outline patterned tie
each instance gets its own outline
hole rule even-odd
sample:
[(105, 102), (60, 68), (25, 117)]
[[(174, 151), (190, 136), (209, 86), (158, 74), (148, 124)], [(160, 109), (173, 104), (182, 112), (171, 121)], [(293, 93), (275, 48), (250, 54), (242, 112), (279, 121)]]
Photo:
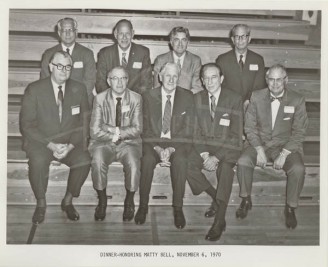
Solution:
[(270, 101), (272, 102), (276, 100), (279, 100), (277, 101), (282, 102), (283, 97), (275, 97), (271, 95), (270, 96)]
[(239, 64), (241, 70), (243, 70), (244, 64), (243, 60), (241, 59), (243, 59), (243, 55), (240, 55)]
[(178, 59), (177, 64), (179, 68), (179, 71), (180, 73), (182, 68), (180, 59)]
[(165, 106), (163, 119), (162, 130), (164, 134), (168, 133), (170, 131), (171, 119), (171, 100), (170, 102), (171, 95), (167, 95), (167, 100)]
[(66, 51), (69, 55), (70, 53), (70, 49), (68, 48), (66, 48)]
[(58, 97), (57, 102), (59, 113), (59, 117), (61, 123), (62, 120), (62, 116), (63, 102), (64, 98), (63, 95), (62, 86), (58, 86), (59, 91), (58, 92)]
[(122, 109), (122, 104), (121, 99), (122, 99), (121, 97), (117, 97), (116, 100), (117, 100), (116, 111), (116, 125), (117, 127), (121, 127), (121, 123)]
[(127, 61), (125, 55), (126, 57), (126, 53), (122, 53), (122, 65), (121, 63), (122, 67), (126, 68), (127, 66)]
[(215, 108), (216, 110), (215, 100), (216, 100), (214, 96), (213, 95), (209, 98), (211, 98), (211, 108), (210, 112), (212, 120), (213, 122), (215, 115)]

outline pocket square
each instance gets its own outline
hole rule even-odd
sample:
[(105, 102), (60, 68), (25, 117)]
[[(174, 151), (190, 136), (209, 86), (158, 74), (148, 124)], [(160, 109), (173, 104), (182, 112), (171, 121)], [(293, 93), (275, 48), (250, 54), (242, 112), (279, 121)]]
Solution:
[(185, 110), (183, 113), (180, 114), (183, 115), (187, 112)]
[(285, 117), (287, 118), (283, 118), (283, 120), (290, 120), (290, 117)]
[(230, 115), (227, 113), (226, 113), (222, 115), (222, 117), (226, 117)]

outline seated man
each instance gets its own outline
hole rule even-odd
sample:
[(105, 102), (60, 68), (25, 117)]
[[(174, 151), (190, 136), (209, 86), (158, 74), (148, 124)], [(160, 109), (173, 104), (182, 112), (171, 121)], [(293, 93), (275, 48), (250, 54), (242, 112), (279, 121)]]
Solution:
[(170, 39), (170, 44), (173, 50), (163, 54), (159, 55), (154, 62), (154, 75), (153, 80), (154, 88), (160, 86), (159, 73), (164, 64), (168, 62), (176, 63), (180, 69), (180, 74), (178, 82), (178, 86), (196, 93), (203, 90), (203, 88), (200, 79), (200, 70), (202, 65), (201, 60), (199, 56), (193, 54), (187, 50), (190, 39), (189, 29), (182, 27), (174, 27), (171, 31), (169, 35)]
[(256, 165), (264, 168), (268, 160), (274, 160), (273, 169), (283, 169), (287, 175), (287, 183), (285, 213), (286, 226), (293, 229), (297, 226), (297, 222), (294, 210), (298, 207), (298, 200), (303, 187), (305, 175), (305, 169), (302, 156), (303, 154), (303, 147), (302, 143), (304, 140), (308, 123), (304, 97), (291, 90), (287, 90), (286, 86), (288, 79), (285, 67), (278, 64), (270, 67), (266, 74), (267, 88), (253, 92), (246, 114), (245, 123), (245, 132), (250, 145), (244, 151), (238, 162), (237, 175), (240, 187), (240, 194), (242, 201), (236, 213), (236, 217), (242, 219), (246, 217), (248, 212), (252, 207), (251, 196), (251, 192), (253, 177), (253, 172)]
[(160, 161), (162, 165), (170, 166), (171, 178), (173, 193), (174, 221), (175, 225), (178, 229), (183, 229), (186, 223), (182, 209), (186, 178), (187, 156), (190, 150), (192, 138), (193, 116), (193, 96), (191, 92), (176, 86), (179, 76), (179, 67), (174, 63), (166, 63), (160, 73), (160, 78), (162, 86), (149, 91), (143, 94), (144, 104), (144, 112), (143, 151), (140, 186), (140, 204), (135, 219), (136, 224), (144, 224), (148, 210), (149, 195), (150, 191), (155, 167)]
[(107, 181), (108, 165), (115, 161), (120, 161), (123, 165), (125, 179), (126, 197), (124, 203), (123, 221), (129, 221), (133, 219), (134, 215), (134, 195), (139, 186), (140, 174), (140, 161), (142, 150), (140, 135), (142, 131), (142, 99), (140, 95), (127, 88), (129, 76), (127, 71), (123, 67), (119, 66), (112, 69), (108, 74), (107, 82), (110, 84), (110, 88), (95, 96), (91, 118), (90, 129), (90, 133), (91, 139), (89, 149), (92, 156), (92, 175), (93, 185), (99, 197), (99, 201), (94, 216), (96, 220), (104, 220), (106, 216), (107, 198), (106, 191)]
[(73, 66), (71, 56), (66, 52), (61, 51), (54, 53), (49, 65), (51, 75), (44, 79), (29, 84), (25, 92), (22, 104), (20, 119), (20, 126), (24, 140), (24, 149), (27, 153), (29, 169), (29, 179), (32, 189), (37, 200), (37, 206), (32, 219), (32, 223), (39, 224), (44, 221), (46, 209), (46, 194), (49, 176), (49, 166), (52, 160), (57, 160), (69, 166), (70, 170), (67, 185), (67, 189), (66, 194), (61, 204), (62, 210), (66, 212), (69, 220), (79, 220), (79, 215), (72, 203), (72, 198), (79, 196), (81, 188), (88, 175), (90, 168), (90, 157), (88, 152), (83, 150), (83, 127), (84, 117), (88, 115), (89, 109), (87, 91), (84, 85), (69, 78)]
[[(206, 240), (215, 241), (220, 239), (222, 233), (226, 227), (225, 215), (231, 193), (234, 174), (234, 167), (240, 155), (242, 148), (243, 109), (241, 97), (236, 93), (226, 88), (221, 87), (221, 83), (224, 78), (219, 67), (212, 62), (203, 66), (201, 73), (201, 77), (206, 89), (194, 96), (196, 119), (194, 141), (193, 149), (188, 158), (188, 172), (187, 179), (193, 194), (197, 195), (205, 191), (212, 199), (216, 206), (215, 218), (213, 224), (205, 238)], [(217, 181), (217, 189), (214, 188), (202, 172), (202, 168), (208, 171), (216, 171)]]

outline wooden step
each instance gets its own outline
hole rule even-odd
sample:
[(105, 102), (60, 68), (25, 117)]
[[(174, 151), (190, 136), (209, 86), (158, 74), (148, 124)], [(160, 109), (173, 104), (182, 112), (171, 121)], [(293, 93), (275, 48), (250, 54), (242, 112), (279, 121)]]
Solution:
[[(320, 50), (321, 49), (303, 46), (283, 45), (251, 45), (248, 47), (263, 56), (265, 62), (265, 66), (268, 67), (276, 63), (283, 63), (287, 68), (306, 69), (320, 69)], [(57, 44), (57, 40), (53, 38), (21, 36), (9, 36), (9, 60), (26, 61), (40, 61), (43, 53), (45, 50)], [(189, 51), (201, 57), (203, 64), (216, 61), (217, 56), (228, 51), (231, 49), (230, 44), (217, 42), (191, 42), (188, 46)], [(153, 63), (155, 58), (159, 55), (169, 51), (168, 41), (148, 41), (136, 40), (135, 42), (143, 45), (149, 48), (151, 61)], [(113, 41), (104, 39), (79, 39), (78, 42), (79, 42), (92, 50), (96, 59), (98, 53), (101, 48), (113, 44)]]
[(112, 34), (112, 30), (119, 19), (127, 19), (131, 21), (135, 30), (136, 35), (157, 36), (167, 36), (172, 28), (178, 25), (189, 28), (192, 37), (212, 37), (216, 38), (220, 37), (225, 38), (229, 38), (229, 32), (234, 25), (243, 23), (249, 25), (252, 29), (252, 39), (296, 40), (307, 41), (310, 28), (309, 22), (284, 19), (277, 20), (273, 19), (233, 18), (229, 16), (225, 17), (206, 18), (185, 16), (157, 15), (155, 18), (153, 14), (145, 15), (134, 14), (102, 13), (96, 13), (56, 12), (32, 11), (22, 10), (24, 11), (11, 10), (9, 16), (9, 27), (10, 31), (26, 32), (44, 32), (53, 33), (55, 24), (62, 18), (71, 16), (77, 20), (79, 33), (108, 34)]

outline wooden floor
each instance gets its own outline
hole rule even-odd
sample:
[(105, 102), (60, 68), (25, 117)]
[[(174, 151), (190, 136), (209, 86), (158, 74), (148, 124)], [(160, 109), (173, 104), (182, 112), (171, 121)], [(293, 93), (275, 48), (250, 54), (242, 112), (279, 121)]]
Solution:
[[(297, 209), (298, 227), (294, 230), (290, 230), (285, 227), (284, 222), (283, 205), (270, 206), (254, 205), (247, 218), (243, 220), (236, 220), (235, 215), (236, 205), (229, 205), (226, 218), (227, 228), (218, 242), (208, 242), (204, 238), (214, 219), (205, 218), (203, 214), (207, 206), (201, 205), (191, 205), (184, 207), (184, 211), (187, 223), (186, 227), (182, 230), (176, 229), (173, 222), (172, 206), (151, 206), (145, 225), (137, 225), (133, 222), (122, 222), (123, 206), (108, 206), (106, 219), (101, 222), (95, 222), (93, 217), (95, 205), (80, 205), (76, 207), (80, 214), (80, 222), (71, 222), (66, 218), (66, 214), (61, 211), (59, 205), (50, 205), (47, 210), (45, 222), (34, 229), (36, 233), (31, 232), (32, 244), (59, 244), (110, 245), (114, 244), (127, 245), (211, 245), (215, 244), (222, 245), (296, 245), (315, 246), (319, 245), (319, 205), (307, 205), (301, 206)], [(34, 205), (7, 205), (7, 244), (26, 244), (32, 228), (31, 218), (34, 210)]]

